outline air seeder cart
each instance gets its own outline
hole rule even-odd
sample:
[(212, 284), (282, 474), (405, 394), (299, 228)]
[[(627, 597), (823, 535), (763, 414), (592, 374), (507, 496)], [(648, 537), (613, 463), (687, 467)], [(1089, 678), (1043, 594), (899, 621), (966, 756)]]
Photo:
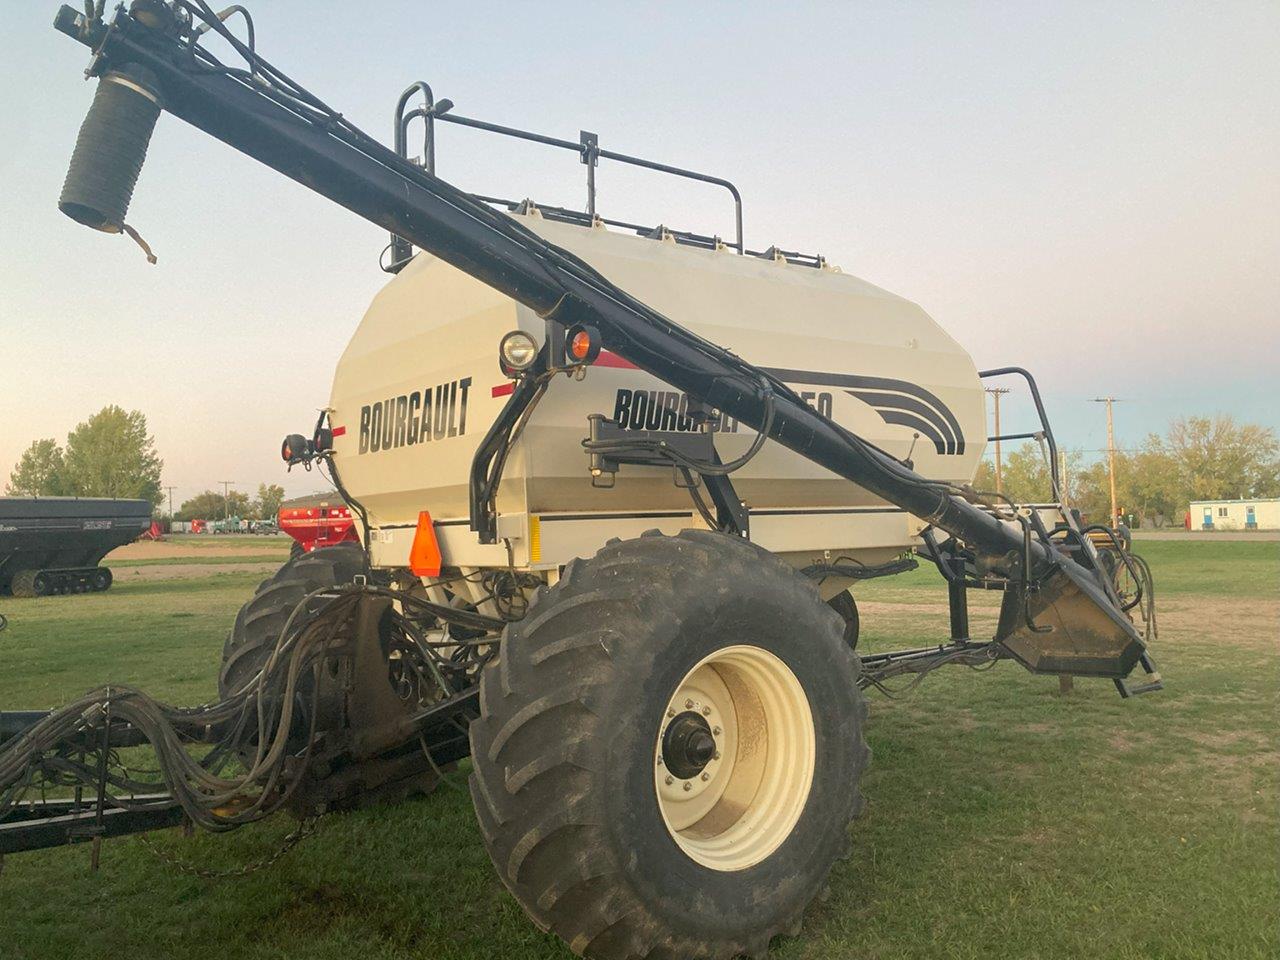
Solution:
[[(431, 787), (445, 767), (471, 756), (471, 793), (483, 837), (502, 881), (534, 920), (581, 954), (599, 958), (762, 955), (775, 934), (793, 931), (848, 843), (866, 760), (864, 688), (896, 675), (1012, 659), (1034, 672), (1108, 678), (1123, 695), (1160, 686), (1132, 611), (1147, 612), (1150, 593), (1121, 595), (1073, 513), (1060, 503), (1022, 507), (969, 487), (985, 441), (984, 378), (1031, 378), (1017, 367), (984, 372), (919, 306), (843, 273), (820, 257), (745, 245), (739, 194), (729, 181), (604, 149), (592, 133), (570, 142), (462, 116), (421, 82), (406, 89), (395, 111), (394, 150), (382, 146), (264, 59), (201, 0), (150, 1), (106, 21), (63, 7), (56, 26), (92, 49), (97, 92), (77, 142), (59, 207), (77, 222), (118, 233), (158, 114), (168, 111), (390, 231), (384, 266), (391, 274), (340, 359), (329, 403), (312, 432), (285, 440), (287, 461), (327, 472), (356, 517), (360, 540), (291, 559), (242, 609), (225, 644), (217, 703), (189, 710), (167, 706), (134, 689), (106, 686), (48, 714), (3, 714), (1, 853), (191, 821), (224, 830), (286, 808), (304, 816)], [(447, 122), (573, 151), (587, 167), (586, 212), (463, 193), (435, 174), (435, 130)], [(733, 238), (614, 221), (596, 212), (594, 183), (600, 161), (628, 164), (725, 188), (735, 204)], [(948, 583), (951, 635), (915, 649), (859, 656), (856, 583), (911, 568), (919, 559), (936, 565)], [(971, 637), (965, 600), (971, 588), (1003, 592), (995, 637)], [(163, 779), (144, 783), (112, 763), (115, 747), (146, 742), (154, 748)], [(23, 799), (47, 782), (80, 784), (80, 801)], [(244, 62), (220, 63), (201, 40), (214, 30)], [(415, 121), (426, 131), (421, 162), (408, 159), (407, 134)]]

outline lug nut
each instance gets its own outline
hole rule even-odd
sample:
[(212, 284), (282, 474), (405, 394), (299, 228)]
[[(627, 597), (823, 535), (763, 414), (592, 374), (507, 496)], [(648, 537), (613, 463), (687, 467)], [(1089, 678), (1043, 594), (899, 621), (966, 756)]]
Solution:
[(692, 790), (692, 783), (686, 780), (683, 785), (683, 790), (687, 792)]
[(718, 750), (713, 755), (713, 760), (717, 761), (721, 759), (721, 754)]
[(691, 709), (694, 707), (695, 701), (691, 699), (687, 699), (685, 702), (685, 709)]
[(672, 709), (668, 709), (666, 716), (669, 718), (674, 718), (676, 712)]
[(674, 783), (674, 779), (671, 775), (665, 776), (665, 784), (670, 785)]
[(657, 760), (657, 764), (658, 766), (662, 766), (664, 765), (664, 761), (662, 757), (658, 757)]
[(712, 732), (714, 736), (719, 736), (722, 734), (722, 730), (720, 726), (714, 726)]
[(711, 713), (711, 708), (708, 706), (704, 706), (702, 709), (702, 714), (705, 716), (709, 716)]
[(704, 771), (701, 775), (701, 779), (705, 782), (710, 780), (710, 774)]

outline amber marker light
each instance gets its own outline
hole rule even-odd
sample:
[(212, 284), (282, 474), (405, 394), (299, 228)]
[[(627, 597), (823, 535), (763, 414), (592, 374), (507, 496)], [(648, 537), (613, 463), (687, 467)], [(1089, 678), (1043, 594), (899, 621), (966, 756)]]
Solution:
[(582, 365), (593, 363), (600, 353), (601, 348), (600, 335), (596, 328), (586, 325), (575, 325), (568, 330), (566, 338), (568, 357), (571, 363)]

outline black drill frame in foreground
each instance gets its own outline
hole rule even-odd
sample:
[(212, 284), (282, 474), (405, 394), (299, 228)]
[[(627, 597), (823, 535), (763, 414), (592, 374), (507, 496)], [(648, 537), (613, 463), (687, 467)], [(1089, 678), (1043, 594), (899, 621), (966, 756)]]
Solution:
[[(156, 3), (146, 3), (136, 19), (123, 11), (110, 26), (63, 7), (56, 25), (95, 50), (89, 74), (105, 78), (81, 133), (63, 196), (63, 211), (89, 225), (119, 230), (155, 117), (142, 101), (158, 105), (535, 310), (547, 320), (547, 338), (537, 365), (520, 377), (511, 398), (478, 450), (472, 472), (471, 525), (484, 543), (495, 541), (493, 493), (515, 432), (556, 371), (565, 367), (564, 334), (572, 325), (590, 326), (604, 346), (710, 408), (720, 409), (801, 455), (930, 523), (926, 554), (946, 576), (950, 587), (953, 635), (947, 644), (865, 658), (869, 677), (924, 671), (937, 664), (1013, 657), (1032, 671), (1110, 677), (1125, 694), (1124, 679), (1139, 661), (1152, 673), (1143, 643), (1088, 542), (1068, 513), (1061, 526), (1048, 531), (1035, 511), (1006, 510), (973, 503), (963, 490), (925, 477), (812, 409), (777, 378), (695, 335), (631, 297), (578, 259), (362, 134), (231, 37), (251, 62), (251, 71), (230, 71), (187, 39)], [(966, 590), (971, 587), (1005, 590), (999, 626), (993, 642), (974, 642), (968, 637)], [(92, 833), (44, 822), (36, 810), (0, 834), (0, 852), (27, 848), (39, 837), (77, 839)], [(155, 808), (121, 821), (120, 832), (173, 822), (173, 809), (157, 798)], [(100, 788), (90, 816), (103, 836), (109, 831)], [(446, 703), (461, 715), (473, 708), (466, 690)], [(412, 740), (423, 727), (412, 720), (398, 731)], [(182, 9), (212, 17), (207, 5), (181, 3)], [(128, 123), (113, 123), (113, 110), (129, 110)], [(101, 736), (128, 735), (105, 725)], [(359, 738), (360, 730), (347, 728), (342, 735)]]
[[(180, 803), (168, 792), (130, 795), (127, 806), (122, 806), (112, 797), (105, 764), (98, 766), (99, 778), (92, 788), (77, 787), (73, 797), (22, 801), (0, 819), (0, 857), (10, 854), (86, 842), (180, 825), (188, 819)], [(469, 752), (466, 736), (458, 734), (478, 711), (478, 689), (471, 688), (407, 717), (406, 739), (422, 733), (427, 740), (433, 762), (442, 768), (466, 757)], [(148, 744), (148, 738), (130, 724), (108, 720), (99, 728), (84, 734), (80, 742), (70, 741), (63, 747), (67, 753), (92, 757), (104, 752)], [(0, 751), (50, 715), (44, 711), (0, 711)], [(210, 726), (198, 742), (215, 743), (224, 731)]]

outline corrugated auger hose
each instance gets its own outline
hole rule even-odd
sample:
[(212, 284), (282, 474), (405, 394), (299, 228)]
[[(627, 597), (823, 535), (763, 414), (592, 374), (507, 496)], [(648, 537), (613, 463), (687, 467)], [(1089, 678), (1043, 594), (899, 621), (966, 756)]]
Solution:
[(128, 234), (143, 249), (149, 262), (154, 264), (156, 259), (146, 242), (124, 221), (161, 107), (155, 79), (148, 71), (134, 64), (110, 71), (101, 78), (92, 103), (79, 132), (58, 205), (62, 212), (78, 222), (103, 232)]

